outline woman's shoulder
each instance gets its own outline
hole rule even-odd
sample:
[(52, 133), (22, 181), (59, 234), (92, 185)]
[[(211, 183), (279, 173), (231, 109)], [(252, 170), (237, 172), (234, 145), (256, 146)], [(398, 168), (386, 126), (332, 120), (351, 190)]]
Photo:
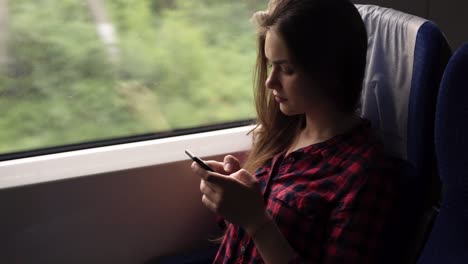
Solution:
[(325, 146), (322, 152), (323, 156), (333, 161), (333, 164), (343, 167), (348, 167), (363, 168), (367, 167), (371, 164), (384, 163), (387, 161), (387, 157), (384, 151), (384, 146), (378, 135), (376, 135), (372, 128), (371, 123), (366, 119), (362, 119), (360, 123), (346, 133), (335, 138)]
[(372, 128), (371, 123), (367, 120), (363, 120), (363, 122), (349, 132), (347, 135), (342, 137), (333, 144), (328, 147), (329, 155), (326, 161), (330, 169), (337, 172), (336, 176), (341, 177), (350, 183), (354, 182), (358, 184), (374, 185), (387, 184), (389, 189), (393, 189), (393, 187), (398, 180), (398, 176), (400, 173), (403, 162), (400, 160), (392, 157), (386, 152), (382, 141)]

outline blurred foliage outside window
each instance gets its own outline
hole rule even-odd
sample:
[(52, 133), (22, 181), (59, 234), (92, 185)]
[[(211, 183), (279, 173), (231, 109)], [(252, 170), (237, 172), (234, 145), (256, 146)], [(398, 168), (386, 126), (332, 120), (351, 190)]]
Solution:
[(256, 10), (265, 9), (267, 1), (260, 0), (29, 0), (0, 0), (0, 60), (0, 154), (157, 132), (161, 132), (248, 119), (254, 116), (252, 85), (253, 70), (256, 54), (255, 31), (249, 19)]

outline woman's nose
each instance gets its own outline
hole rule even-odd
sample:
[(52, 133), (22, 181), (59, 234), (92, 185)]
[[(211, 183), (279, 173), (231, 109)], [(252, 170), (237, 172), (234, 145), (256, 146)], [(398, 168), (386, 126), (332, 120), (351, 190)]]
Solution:
[(265, 82), (265, 86), (269, 89), (277, 89), (279, 84), (279, 81), (276, 74), (274, 70), (272, 70), (267, 78)]

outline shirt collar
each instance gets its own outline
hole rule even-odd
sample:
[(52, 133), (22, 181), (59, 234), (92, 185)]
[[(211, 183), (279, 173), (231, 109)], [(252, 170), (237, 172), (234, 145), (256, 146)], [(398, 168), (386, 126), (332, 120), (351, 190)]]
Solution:
[(320, 155), (324, 158), (328, 157), (333, 154), (339, 150), (339, 146), (345, 142), (348, 144), (357, 145), (362, 144), (368, 140), (371, 132), (371, 124), (369, 120), (364, 118), (360, 118), (360, 122), (354, 127), (346, 132), (342, 134), (337, 135), (325, 141), (307, 146), (297, 151), (307, 155)]

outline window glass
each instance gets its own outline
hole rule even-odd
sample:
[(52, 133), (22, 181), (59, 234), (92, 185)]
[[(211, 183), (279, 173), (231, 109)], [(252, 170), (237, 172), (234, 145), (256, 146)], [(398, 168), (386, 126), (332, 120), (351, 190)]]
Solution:
[(203, 126), (248, 119), (254, 116), (252, 85), (253, 70), (256, 54), (255, 30), (249, 19), (256, 10), (265, 9), (267, 1), (260, 0), (18, 0), (0, 0), (0, 154), (59, 146), (64, 145)]

